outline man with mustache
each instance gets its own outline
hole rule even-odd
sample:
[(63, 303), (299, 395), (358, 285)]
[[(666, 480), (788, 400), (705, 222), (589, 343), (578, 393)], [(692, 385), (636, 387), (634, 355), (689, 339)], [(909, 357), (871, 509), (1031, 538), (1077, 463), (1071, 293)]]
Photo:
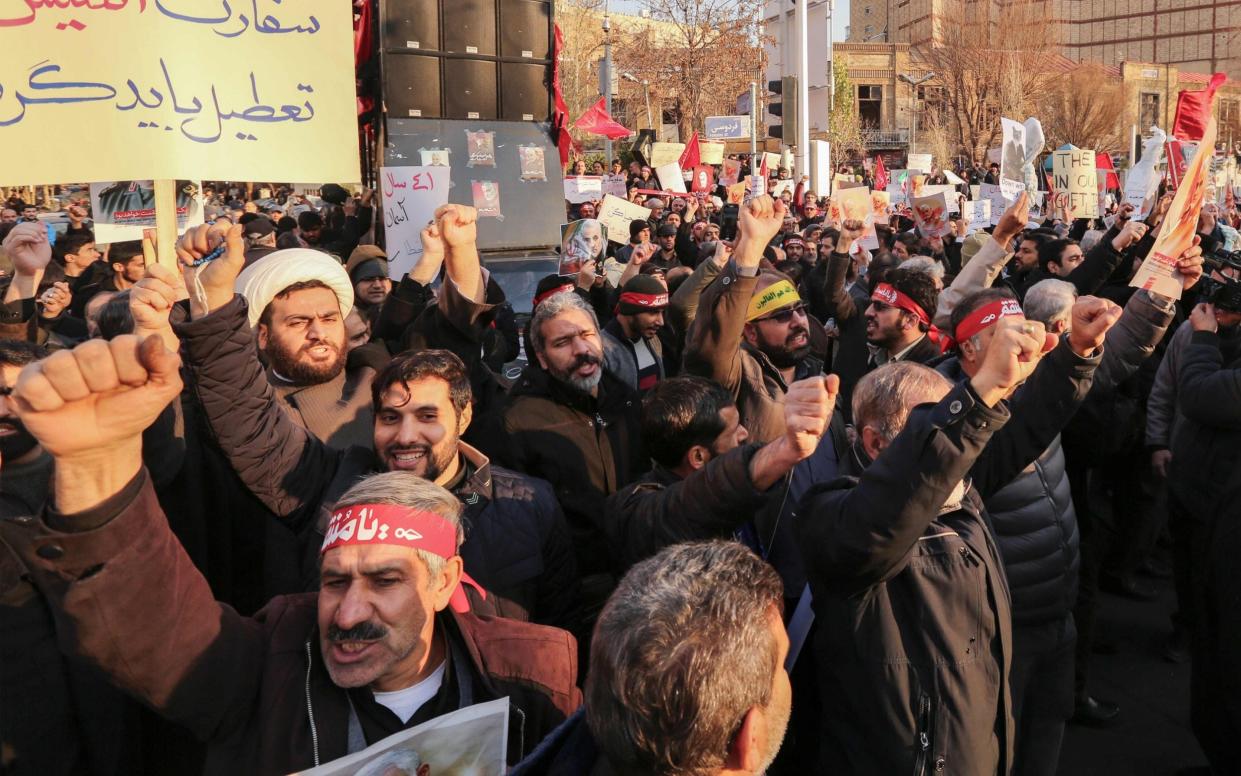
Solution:
[[(179, 295), (178, 278), (166, 269), (152, 266), (152, 276), (134, 290), (131, 305), (138, 335), (156, 334), (173, 343), (180, 337), (201, 406), (218, 444), (247, 489), (296, 534), (303, 551), (301, 573), (309, 588), (319, 570), (312, 551), (319, 546), (330, 515), (328, 507), (360, 477), (379, 471), (404, 471), (450, 490), (464, 503), (471, 533), (462, 550), (466, 566), (489, 594), (472, 602), (480, 611), (568, 626), (576, 573), (563, 518), (547, 483), (493, 466), (485, 455), (460, 440), (474, 417), (473, 393), (465, 363), (445, 350), (410, 350), (396, 357), (372, 380), (369, 394), (374, 422), (365, 443), (338, 450), (295, 422), (281, 405), (277, 391), (264, 378), (246, 325), (246, 298), (234, 292), (234, 277), (245, 260), (240, 226), (228, 231), (226, 254), (204, 266), (197, 278), (205, 292), (201, 301), (191, 300), (191, 321), (170, 330), (168, 312)], [(460, 250), (449, 253), (444, 288), (471, 298), (482, 292), (482, 276), (476, 252)], [(474, 246), (476, 211), (451, 204), (440, 210), (438, 228), (451, 245)], [(177, 248), (183, 263), (190, 264), (207, 251), (198, 234), (188, 232)]]
[(871, 293), (870, 302), (864, 313), (866, 324), (866, 336), (870, 353), (868, 370), (895, 361), (905, 360), (925, 364), (937, 359), (945, 350), (946, 337), (930, 322), (938, 303), (938, 291), (931, 275), (921, 270), (896, 268), (888, 272), (881, 283), (876, 284)]
[(604, 368), (603, 340), (593, 308), (573, 291), (561, 291), (540, 303), (529, 326), (535, 362), (529, 365), (511, 391), (503, 419), (513, 468), (551, 482), (571, 531), (580, 576), (583, 612), (588, 623), (614, 585), (616, 559), (600, 527), (606, 498), (635, 479), (650, 466), (642, 454), (640, 439), (640, 401), (635, 390)]
[(688, 332), (684, 360), (685, 372), (710, 378), (724, 386), (734, 396), (743, 423), (754, 441), (766, 444), (784, 434), (783, 398), (792, 382), (823, 373), (824, 362), (811, 352), (810, 319), (795, 285), (783, 274), (759, 269), (764, 249), (783, 227), (787, 211), (783, 202), (764, 196), (752, 200), (741, 208), (738, 223), (739, 233), (732, 260), (702, 295), (696, 317)]
[[(426, 480), (395, 472), (362, 478), (337, 499), (318, 554), (321, 583), (317, 592), (276, 597), (254, 618), (245, 618), (218, 602), (171, 532), (141, 462), (141, 433), (182, 390), (178, 358), (159, 338), (124, 335), (109, 342), (94, 340), (24, 368), (14, 392), (22, 419), (55, 460), (54, 506), (27, 521), (23, 541), (14, 544), (36, 585), (52, 605), (64, 645), (163, 716), (189, 727), (207, 746), (206, 774), (281, 774), (308, 769), (358, 751), (396, 732), (468, 706), (503, 698), (511, 705), (506, 762), (515, 763), (580, 704), (572, 636), (560, 630), (468, 613), (461, 586), (469, 583), (459, 551), (463, 533), (463, 506), (454, 495)], [(234, 232), (238, 250), (228, 261), (244, 262), (239, 229)]]

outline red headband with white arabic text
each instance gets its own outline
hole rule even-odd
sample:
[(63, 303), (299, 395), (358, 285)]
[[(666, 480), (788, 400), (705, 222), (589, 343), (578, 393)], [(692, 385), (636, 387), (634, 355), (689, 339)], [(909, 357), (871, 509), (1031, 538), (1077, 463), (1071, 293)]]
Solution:
[(533, 300), (533, 309), (536, 309), (544, 301), (557, 294), (574, 290), (575, 286), (571, 283), (567, 283), (562, 285), (551, 288), (541, 294), (536, 295)]
[[(346, 507), (334, 512), (328, 524), (320, 556), (336, 548), (350, 545), (381, 544), (423, 550), (446, 560), (457, 555), (457, 528), (442, 516), (434, 512), (415, 510), (397, 505), (383, 504), (360, 504)], [(463, 570), (458, 588), (453, 591), (449, 604), (455, 612), (468, 612), (470, 608), (462, 585), (471, 585), (485, 601), (486, 592)]]
[(933, 324), (929, 316), (917, 302), (888, 283), (879, 283), (872, 293), (871, 299), (912, 314), (918, 319), (920, 323), (928, 327), (927, 336), (939, 346), (941, 352), (946, 352), (953, 347), (954, 343), (950, 337)]
[(997, 323), (1000, 319), (1008, 317), (1025, 317), (1018, 300), (1010, 298), (996, 300), (981, 307), (969, 314), (956, 328), (955, 337), (957, 342), (964, 342), (989, 327)]

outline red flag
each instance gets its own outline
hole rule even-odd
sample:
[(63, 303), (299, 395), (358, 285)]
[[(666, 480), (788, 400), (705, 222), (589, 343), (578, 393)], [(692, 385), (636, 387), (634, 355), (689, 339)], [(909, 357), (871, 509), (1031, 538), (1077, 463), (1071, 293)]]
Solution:
[(1120, 183), (1111, 158), (1110, 154), (1100, 152), (1096, 152), (1096, 171), (1106, 171), (1105, 184), (1105, 189), (1099, 190), (1115, 190), (1120, 188)]
[(691, 170), (697, 167), (701, 163), (700, 154), (698, 133), (694, 132), (679, 161), (682, 170)]
[(1202, 138), (1211, 115), (1214, 95), (1217, 89), (1227, 80), (1223, 73), (1215, 73), (1206, 88), (1198, 91), (1184, 91), (1179, 94), (1176, 112), (1171, 135), (1177, 139), (1196, 141)]
[(570, 151), (574, 145), (572, 138), (567, 128), (569, 117), (568, 109), (564, 99), (560, 81), (560, 56), (564, 45), (562, 33), (557, 23), (554, 28), (553, 77), (554, 110), (552, 124), (556, 137), (555, 141), (558, 148), (562, 167), (568, 166)]
[(761, 153), (762, 158), (759, 171), (759, 175), (766, 181), (769, 174), (766, 153)]
[(627, 129), (614, 121), (605, 108), (605, 99), (601, 97), (598, 102), (590, 108), (574, 123), (574, 127), (593, 134), (601, 135), (613, 140), (627, 137), (632, 133)]
[(889, 177), (881, 155), (877, 155), (875, 160), (874, 173), (874, 178), (875, 190), (882, 191), (886, 189), (889, 184)]
[(712, 166), (708, 165), (697, 165), (694, 170), (691, 189), (694, 192), (701, 192), (708, 193), (715, 188), (714, 170)]
[(1175, 140), (1170, 140), (1166, 143), (1167, 151), (1167, 173), (1173, 188), (1179, 187), (1181, 181), (1187, 170), (1189, 163), (1186, 159), (1182, 142)]

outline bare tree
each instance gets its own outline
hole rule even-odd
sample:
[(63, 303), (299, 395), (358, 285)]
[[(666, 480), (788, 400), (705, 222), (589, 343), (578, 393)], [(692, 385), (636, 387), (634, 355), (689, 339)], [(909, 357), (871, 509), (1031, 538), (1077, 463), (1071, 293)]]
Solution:
[(1122, 151), (1126, 147), (1127, 137), (1121, 118), (1128, 107), (1128, 89), (1120, 79), (1110, 77), (1101, 65), (1083, 64), (1055, 79), (1042, 101), (1039, 114), (1047, 141), (1052, 149), (1067, 143), (1102, 152)]
[(614, 41), (613, 57), (625, 69), (644, 79), (674, 107), (682, 140), (701, 127), (705, 116), (734, 113), (737, 98), (762, 71), (762, 51), (755, 27), (759, 0), (642, 0), (654, 23), (633, 31), (630, 39), (623, 42)]
[[(563, 35), (564, 44), (558, 64), (562, 91), (570, 117), (570, 122), (575, 120), (599, 99), (598, 62), (603, 52), (603, 35), (601, 27), (603, 0), (557, 0), (557, 23)], [(579, 143), (585, 140), (593, 141), (594, 136), (584, 134), (571, 128), (570, 132)]]
[(833, 62), (834, 98), (829, 115), (829, 127), (825, 137), (831, 143), (831, 152), (836, 159), (845, 160), (854, 155), (864, 156), (865, 149), (860, 117), (856, 106), (854, 97), (856, 90), (848, 74), (847, 61), (843, 58), (836, 58)]

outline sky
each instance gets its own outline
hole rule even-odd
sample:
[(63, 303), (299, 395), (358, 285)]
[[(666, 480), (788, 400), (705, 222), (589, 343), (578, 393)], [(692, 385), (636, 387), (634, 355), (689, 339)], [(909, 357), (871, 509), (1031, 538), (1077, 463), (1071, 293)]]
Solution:
[[(833, 12), (834, 41), (844, 41), (849, 18), (849, 4), (851, 0), (836, 0)], [(641, 0), (610, 0), (611, 7), (621, 12), (636, 14), (643, 6)]]

